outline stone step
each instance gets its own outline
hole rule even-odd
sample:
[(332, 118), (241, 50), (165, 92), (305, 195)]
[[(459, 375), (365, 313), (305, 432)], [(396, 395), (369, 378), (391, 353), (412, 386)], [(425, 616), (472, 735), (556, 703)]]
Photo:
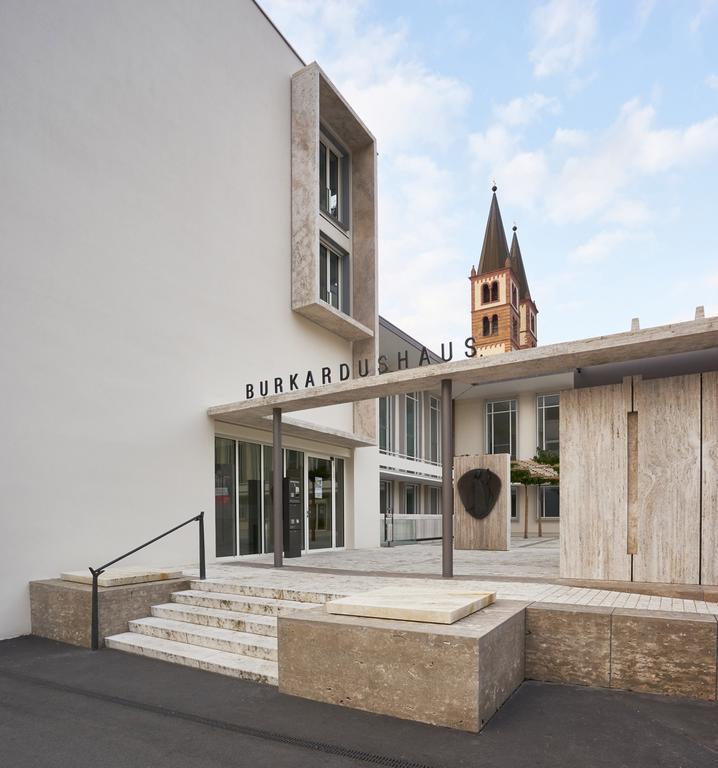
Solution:
[(333, 593), (263, 585), (250, 583), (229, 579), (208, 579), (204, 580), (192, 580), (190, 589), (212, 592), (217, 592), (227, 594), (237, 594), (256, 597), (322, 604), (333, 599), (347, 596), (348, 593), (335, 594)]
[(273, 685), (277, 685), (278, 671), (277, 662), (265, 660), (204, 647), (197, 646), (147, 635), (128, 632), (105, 638), (105, 643), (108, 648), (141, 655), (211, 672)]
[(173, 593), (171, 602), (245, 613), (276, 616), (288, 611), (306, 609), (316, 607), (316, 604), (305, 602), (246, 596), (235, 594), (213, 592), (201, 590), (187, 590)]
[(220, 628), (201, 626), (195, 624), (163, 618), (150, 617), (129, 621), (129, 628), (131, 632), (189, 644), (272, 661), (277, 661), (277, 638)]
[(210, 627), (215, 627), (271, 637), (277, 637), (277, 620), (275, 616), (239, 612), (179, 603), (167, 603), (151, 607), (152, 616)]

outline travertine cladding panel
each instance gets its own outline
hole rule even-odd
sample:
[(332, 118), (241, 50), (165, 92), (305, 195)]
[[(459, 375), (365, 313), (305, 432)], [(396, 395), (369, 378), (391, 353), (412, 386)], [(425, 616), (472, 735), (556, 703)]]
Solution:
[(716, 662), (718, 625), (714, 615), (615, 609), (612, 618), (611, 661), (611, 687), (631, 690), (712, 700), (716, 699)]
[(702, 517), (701, 534), (702, 538), (701, 551), (701, 584), (718, 585), (718, 372), (702, 373)]
[(634, 379), (634, 408), (638, 413), (638, 483), (637, 506), (637, 546), (633, 564), (633, 579), (637, 581), (699, 584), (701, 526), (700, 515), (701, 391), (701, 375), (691, 375), (648, 380)]
[[(84, 647), (90, 647), (91, 635), (91, 586), (57, 579), (51, 580), (30, 582), (31, 620), (31, 630), (34, 635)], [(150, 615), (152, 605), (170, 602), (171, 593), (189, 588), (189, 579), (172, 579), (147, 583), (102, 588), (98, 589), (98, 604), (100, 639), (102, 646), (104, 637), (126, 632), (129, 620), (144, 618)]]
[(611, 615), (614, 609), (595, 606), (582, 606), (558, 604), (533, 604), (526, 609), (526, 678), (541, 681), (603, 687), (610, 687), (611, 634)]
[(281, 692), (386, 715), (477, 732), (523, 679), (524, 602), (502, 601), (449, 626), (392, 620), (354, 617), (327, 614), (322, 607), (280, 617), (278, 625), (279, 688)]
[[(508, 550), (510, 545), (511, 505), (510, 496), (510, 458), (508, 454), (457, 456), (454, 460), (454, 545), (456, 549), (467, 550)], [(474, 518), (465, 510), (456, 485), (464, 473), (476, 468), (486, 468), (495, 473), (501, 481), (501, 490), (494, 507), (487, 517), (480, 520)]]
[(630, 557), (627, 552), (627, 409), (623, 383), (561, 392), (560, 435), (561, 482), (560, 487), (561, 533), (560, 573), (562, 577), (571, 578), (627, 581), (631, 579)]

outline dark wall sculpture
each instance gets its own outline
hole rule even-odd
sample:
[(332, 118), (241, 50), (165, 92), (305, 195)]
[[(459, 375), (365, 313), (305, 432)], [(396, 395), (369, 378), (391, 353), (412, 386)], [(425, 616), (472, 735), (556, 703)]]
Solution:
[(489, 469), (477, 468), (464, 473), (456, 484), (462, 504), (468, 513), (476, 519), (482, 519), (487, 517), (494, 507), (499, 497), (502, 483), (499, 477)]

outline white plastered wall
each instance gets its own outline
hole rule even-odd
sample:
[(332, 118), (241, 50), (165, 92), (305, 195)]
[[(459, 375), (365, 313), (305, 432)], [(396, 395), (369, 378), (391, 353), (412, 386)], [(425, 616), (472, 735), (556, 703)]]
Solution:
[[(28, 2), (4, 4), (0, 29), (0, 98), (7, 107), (0, 125), (0, 228), (4, 238), (0, 269), (0, 351), (5, 362), (0, 410), (0, 510), (4, 519), (0, 551), (0, 638), (29, 632), (28, 581), (104, 562), (203, 509), (208, 512), (207, 553), (214, 555), (213, 423), (206, 417), (206, 407), (243, 398), (245, 383), (352, 360), (350, 344), (290, 311), (290, 77), (302, 64), (250, 0), (172, 4), (134, 3)], [(197, 560), (196, 529), (176, 533), (127, 562), (169, 565)], [(313, 421), (352, 432), (352, 405), (312, 412)], [(377, 471), (361, 458), (353, 468), (354, 483), (377, 489)], [(355, 540), (370, 541), (361, 528)]]

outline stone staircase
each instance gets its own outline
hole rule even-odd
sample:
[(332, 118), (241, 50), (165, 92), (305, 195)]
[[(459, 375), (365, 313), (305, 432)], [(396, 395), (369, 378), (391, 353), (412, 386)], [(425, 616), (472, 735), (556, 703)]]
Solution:
[(260, 585), (225, 579), (191, 581), (191, 589), (172, 593), (171, 602), (151, 607), (151, 617), (129, 621), (128, 632), (104, 638), (106, 647), (239, 678), (276, 685), (278, 673), (277, 654), (277, 616), (288, 611), (308, 609), (324, 603), (335, 595)]

